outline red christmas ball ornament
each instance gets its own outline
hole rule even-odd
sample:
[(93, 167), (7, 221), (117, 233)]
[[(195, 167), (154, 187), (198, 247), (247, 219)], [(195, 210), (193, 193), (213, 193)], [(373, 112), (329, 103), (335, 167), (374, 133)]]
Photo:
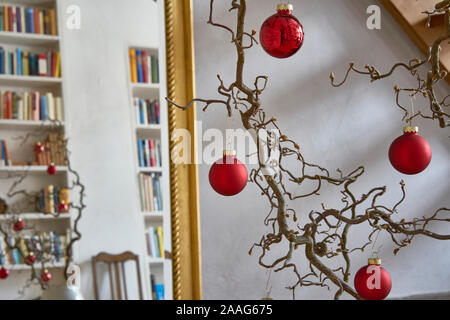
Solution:
[(0, 279), (6, 279), (9, 275), (9, 270), (3, 267), (1, 267), (0, 270)]
[(36, 260), (36, 258), (34, 254), (32, 253), (30, 253), (26, 258), (26, 264), (29, 265), (33, 264)]
[(303, 27), (296, 17), (292, 15), (293, 7), (291, 4), (279, 4), (277, 7), (277, 13), (267, 18), (261, 27), (260, 34), (260, 42), (264, 50), (270, 55), (277, 58), (288, 58), (297, 52), (302, 46), (304, 39), (304, 32)]
[(51, 163), (48, 167), (47, 169), (47, 173), (50, 175), (52, 175), (56, 174), (57, 170), (55, 165), (53, 164), (55, 163)]
[(14, 223), (13, 228), (16, 232), (22, 231), (25, 227), (25, 222), (21, 219), (19, 219)]
[(381, 259), (376, 258), (372, 258), (368, 260), (368, 265), (361, 268), (356, 274), (354, 280), (354, 285), (357, 292), (361, 298), (368, 300), (381, 300), (385, 299), (388, 295), (390, 291), (392, 286), (392, 282), (390, 277), (388, 273), (385, 269), (381, 267)]
[(209, 173), (209, 180), (212, 187), (216, 192), (224, 196), (233, 196), (241, 192), (247, 184), (248, 174), (246, 167), (235, 156), (235, 151), (224, 151), (223, 158), (216, 161), (211, 167)]
[(58, 204), (58, 212), (59, 212), (63, 213), (68, 212), (69, 208), (69, 205), (67, 204), (63, 201), (62, 202)]
[(35, 153), (41, 153), (45, 151), (45, 147), (41, 142), (37, 142), (34, 148)]
[(41, 273), (41, 278), (44, 283), (48, 283), (52, 278), (52, 276), (50, 272), (46, 269), (45, 271)]
[(432, 153), (429, 143), (422, 137), (418, 135), (418, 127), (404, 127), (404, 134), (393, 141), (389, 149), (389, 160), (394, 168), (401, 173), (410, 175), (417, 174), (425, 170), (431, 161)]

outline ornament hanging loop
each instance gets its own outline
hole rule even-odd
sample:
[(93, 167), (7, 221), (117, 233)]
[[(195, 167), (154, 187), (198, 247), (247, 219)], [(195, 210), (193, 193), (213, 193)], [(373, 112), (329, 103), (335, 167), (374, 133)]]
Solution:
[(269, 300), (270, 298), (271, 300), (270, 296), (272, 288), (271, 285), (269, 288), (270, 283), (272, 268), (271, 268), (265, 272), (268, 274), (268, 278), (267, 279), (265, 291), (266, 291), (266, 295), (265, 299)]
[(378, 229), (378, 231), (375, 239), (372, 246), (372, 250), (371, 259), (379, 259), (379, 252), (380, 252), (382, 248), (382, 244), (376, 249), (375, 250), (375, 246), (378, 240), (379, 234), (381, 233), (381, 229)]
[(412, 122), (413, 118), (415, 114), (414, 104), (415, 96), (414, 94), (410, 94), (411, 113), (411, 115), (407, 121), (408, 122), (410, 127), (414, 126), (412, 124)]

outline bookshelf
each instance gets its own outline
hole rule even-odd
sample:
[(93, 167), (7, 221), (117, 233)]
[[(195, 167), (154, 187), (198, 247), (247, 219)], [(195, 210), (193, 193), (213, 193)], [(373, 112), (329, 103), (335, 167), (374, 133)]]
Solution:
[[(64, 90), (65, 92), (63, 65), (63, 55), (60, 35), (62, 26), (57, 23), (56, 24), (57, 35), (25, 33), (26, 32), (0, 31), (0, 46), (7, 50), (14, 50), (19, 47), (22, 51), (35, 52), (39, 54), (53, 50), (60, 52), (61, 59), (60, 64), (61, 69), (60, 77), (0, 74), (0, 91), (14, 91), (19, 93), (30, 92), (50, 93), (55, 96), (61, 97), (64, 120), (69, 118), (64, 102)], [(51, 121), (32, 120), (0, 119), (0, 133), (1, 139), (7, 140), (12, 162), (34, 161), (33, 145), (36, 141), (32, 139), (24, 145), (15, 142), (13, 138), (27, 133), (42, 132), (56, 126)], [(54, 176), (47, 175), (47, 165), (18, 165), (0, 166), (0, 175), (11, 175), (28, 173), (27, 177), (20, 186), (31, 191), (38, 191), (50, 184), (59, 187), (70, 186), (68, 169), (64, 166), (57, 166), (57, 172)], [(12, 218), (20, 218), (44, 232), (56, 231), (61, 235), (65, 235), (68, 228), (72, 229), (75, 217), (70, 213), (63, 213), (57, 217), (45, 213), (27, 211), (23, 212), (8, 213), (0, 215), (0, 223), (4, 223)], [(7, 295), (14, 294), (18, 291), (13, 286), (21, 288), (27, 279), (29, 273), (13, 273), (17, 271), (30, 270), (29, 266), (22, 264), (4, 264), (12, 272), (10, 285), (6, 288), (0, 288), (0, 298), (14, 298)], [(0, 1), (0, 6), (22, 6), (36, 8), (43, 10), (55, 9), (56, 23), (59, 15), (64, 13), (63, 8), (58, 8), (59, 0), (16, 0), (14, 1)], [(61, 272), (65, 266), (65, 259), (47, 264), (46, 269), (58, 269), (53, 272)], [(0, 197), (6, 199), (5, 194), (13, 180), (2, 180), (0, 187)], [(50, 285), (64, 285), (64, 278), (56, 276), (51, 281)], [(67, 137), (67, 122), (61, 121), (58, 130)], [(40, 263), (35, 263), (36, 268), (41, 268)]]
[(25, 220), (52, 220), (67, 219), (71, 219), (72, 217), (70, 213), (62, 214), (56, 217), (50, 214), (46, 214), (38, 212), (39, 213), (23, 213), (14, 215), (10, 214), (4, 214), (0, 216), (0, 221), (3, 220), (7, 220), (15, 217), (17, 218), (21, 218)]
[[(40, 127), (51, 127), (55, 125), (50, 121), (44, 121), (26, 120), (4, 119), (0, 119), (0, 127), (6, 128), (8, 127), (17, 128), (32, 129)], [(64, 122), (61, 122), (62, 125), (64, 125)]]
[(58, 44), (59, 40), (59, 36), (38, 34), (23, 33), (4, 31), (0, 31), (0, 42), (3, 44), (9, 44), (30, 45), (53, 46)]
[[(24, 264), (17, 264), (13, 265), (5, 265), (6, 268), (11, 271), (18, 271), (31, 270), (31, 266)], [(55, 262), (54, 264), (50, 264), (47, 266), (45, 268), (50, 270), (52, 273), (52, 269), (64, 269), (65, 265), (65, 263), (60, 261), (61, 262)], [(37, 263), (34, 267), (39, 270), (43, 267)]]
[[(132, 132), (131, 136), (134, 148), (133, 156), (136, 172), (136, 199), (141, 209), (142, 224), (139, 231), (142, 236), (142, 240), (147, 251), (144, 258), (144, 286), (147, 291), (147, 299), (154, 299), (151, 279), (151, 275), (154, 276), (156, 284), (164, 284), (164, 299), (173, 299), (172, 286), (172, 264), (170, 258), (166, 256), (171, 249), (170, 193), (168, 137), (168, 121), (167, 106), (165, 102), (166, 92), (166, 83), (164, 65), (165, 67), (164, 46), (156, 46), (129, 44), (125, 49), (125, 61), (128, 71), (127, 85), (129, 89), (130, 113)], [(146, 51), (149, 56), (157, 57), (159, 66), (159, 79), (158, 83), (152, 83), (151, 75), (149, 70), (148, 83), (133, 82), (130, 61), (130, 50)], [(159, 176), (162, 205), (162, 210), (143, 210), (144, 203), (143, 196), (141, 178), (142, 174)], [(150, 166), (142, 166), (140, 162), (138, 141), (149, 139), (160, 142), (160, 165)], [(142, 124), (137, 114), (138, 107), (135, 102), (136, 97), (148, 101), (159, 100), (159, 123), (151, 123), (148, 109), (150, 104), (143, 108), (147, 110), (146, 119)], [(164, 256), (151, 256), (148, 251), (149, 242), (147, 238), (152, 228), (162, 227)]]

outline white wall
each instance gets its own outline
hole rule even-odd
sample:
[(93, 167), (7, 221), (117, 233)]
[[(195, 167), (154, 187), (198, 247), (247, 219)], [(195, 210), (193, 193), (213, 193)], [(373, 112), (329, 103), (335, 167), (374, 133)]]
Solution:
[[(305, 42), (301, 50), (292, 58), (285, 60), (273, 59), (258, 46), (248, 51), (245, 78), (252, 85), (256, 75), (265, 74), (269, 76), (269, 85), (262, 98), (263, 106), (269, 116), (276, 116), (287, 134), (297, 140), (307, 160), (323, 165), (333, 171), (338, 168), (348, 172), (362, 163), (366, 168), (366, 173), (356, 185), (357, 193), (367, 192), (371, 187), (387, 185), (388, 192), (384, 199), (391, 206), (401, 195), (398, 183), (403, 178), (407, 186), (407, 199), (400, 209), (400, 216), (411, 218), (432, 214), (436, 208), (450, 205), (448, 194), (449, 158), (448, 130), (438, 128), (435, 122), (419, 120), (415, 123), (420, 126), (420, 134), (428, 140), (433, 150), (433, 158), (429, 167), (424, 173), (414, 176), (403, 176), (392, 169), (387, 156), (390, 143), (402, 133), (401, 112), (394, 105), (393, 85), (414, 86), (414, 81), (405, 72), (399, 72), (393, 77), (382, 82), (370, 84), (367, 78), (355, 76), (344, 87), (337, 89), (330, 87), (329, 73), (333, 71), (339, 80), (346, 70), (349, 61), (354, 61), (360, 65), (373, 64), (385, 70), (395, 62), (421, 56), (419, 51), (384, 8), (382, 10), (382, 29), (376, 32), (366, 29), (366, 10), (369, 5), (379, 2), (371, 0), (323, 0), (317, 1), (293, 0), (294, 12), (305, 28)], [(199, 170), (200, 182), (203, 277), (203, 290), (205, 299), (259, 299), (265, 295), (266, 271), (257, 264), (257, 255), (249, 256), (248, 250), (267, 230), (262, 224), (268, 208), (265, 198), (259, 196), (259, 189), (250, 183), (240, 195), (230, 199), (219, 196), (210, 187), (208, 181), (209, 165), (201, 165)], [(449, 242), (417, 237), (410, 246), (394, 258), (392, 242), (380, 236), (382, 264), (389, 272), (393, 280), (391, 297), (422, 293), (450, 291)], [(217, 97), (217, 73), (221, 74), (227, 83), (233, 80), (235, 67), (235, 53), (226, 32), (207, 25), (210, 1), (194, 0), (197, 97)], [(247, 30), (258, 29), (264, 20), (275, 12), (276, 1), (264, 0), (248, 0)], [(198, 111), (199, 120), (203, 120), (203, 130), (210, 128), (226, 129), (225, 110), (220, 106), (214, 106), (206, 113)], [(295, 280), (290, 271), (272, 275), (272, 298), (291, 298), (290, 293), (283, 288)], [(296, 204), (297, 212), (306, 213), (324, 201), (331, 206), (339, 199), (339, 195), (326, 188), (321, 197), (301, 201)], [(331, 299), (336, 290), (333, 286), (331, 291), (321, 288), (308, 288), (297, 290), (297, 299)], [(226, 12), (231, 1), (216, 1), (215, 17), (217, 21), (235, 26), (235, 14)], [(353, 255), (352, 275), (367, 262), (370, 252)], [(367, 229), (355, 228), (349, 241), (359, 243), (367, 237)], [(450, 233), (449, 227), (434, 225), (436, 231)], [(298, 261), (302, 271), (307, 267), (301, 255)], [(441, 94), (449, 92), (448, 84), (442, 84)], [(240, 125), (237, 118), (233, 126)]]

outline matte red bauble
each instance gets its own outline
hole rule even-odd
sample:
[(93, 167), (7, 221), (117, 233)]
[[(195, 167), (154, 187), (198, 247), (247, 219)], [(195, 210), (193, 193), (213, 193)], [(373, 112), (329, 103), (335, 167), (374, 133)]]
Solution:
[(51, 273), (46, 270), (41, 274), (41, 277), (42, 281), (46, 283), (50, 281), (52, 277)]
[(0, 267), (0, 279), (6, 279), (9, 275), (9, 270), (5, 269), (7, 268), (2, 267), (1, 269)]
[(25, 222), (23, 220), (19, 219), (14, 223), (13, 228), (16, 232), (18, 232), (24, 229), (25, 227)]
[(277, 13), (268, 18), (263, 24), (260, 31), (260, 42), (264, 50), (270, 55), (277, 58), (288, 58), (297, 52), (302, 46), (304, 38), (304, 32), (303, 27), (296, 17), (292, 15), (293, 6), (290, 4), (280, 4), (277, 8)]
[(47, 169), (47, 173), (50, 175), (52, 175), (56, 174), (57, 170), (55, 165), (52, 162), (48, 167)]
[(241, 163), (235, 156), (235, 152), (231, 151), (224, 151), (223, 158), (216, 161), (209, 170), (209, 180), (213, 189), (218, 193), (225, 196), (232, 196), (241, 192), (247, 184), (248, 176), (247, 170), (244, 164)]
[(381, 300), (385, 299), (388, 295), (391, 289), (392, 285), (391, 279), (388, 273), (385, 269), (381, 267), (381, 259), (375, 259), (373, 258), (368, 260), (368, 265), (361, 268), (356, 274), (354, 280), (354, 285), (357, 292), (361, 298), (368, 300)]
[(26, 258), (26, 264), (29, 265), (33, 264), (36, 260), (35, 255), (32, 253), (30, 253)]
[(58, 212), (63, 213), (68, 212), (69, 208), (69, 205), (64, 202), (62, 202), (58, 204)]
[(389, 149), (389, 160), (394, 168), (401, 173), (410, 175), (417, 174), (425, 170), (431, 161), (432, 153), (429, 143), (422, 137), (418, 135), (418, 127), (405, 127), (403, 135), (394, 140)]

